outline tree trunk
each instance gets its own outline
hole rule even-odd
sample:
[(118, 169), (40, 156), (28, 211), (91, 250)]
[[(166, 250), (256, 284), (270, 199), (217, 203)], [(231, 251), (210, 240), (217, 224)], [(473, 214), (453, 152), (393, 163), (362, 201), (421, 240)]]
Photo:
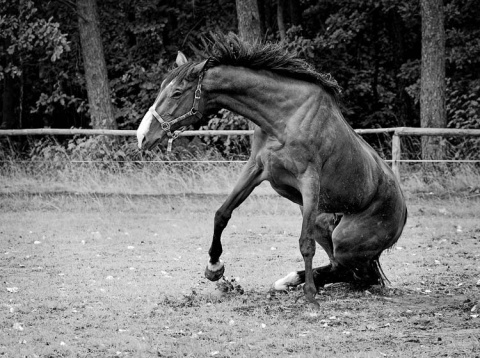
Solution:
[(15, 81), (9, 74), (5, 74), (3, 83), (2, 108), (2, 119), (0, 127), (2, 129), (6, 129), (17, 128), (17, 121), (15, 117), (15, 97), (16, 99)]
[[(15, 116), (16, 96), (17, 98), (16, 87), (16, 79), (11, 77), (11, 73), (4, 73), (3, 85), (2, 100), (0, 123), (0, 129), (5, 129), (18, 128), (18, 121)], [(10, 41), (8, 37), (1, 42), (0, 43), (0, 51), (5, 52), (10, 45)], [(4, 56), (0, 64), (3, 68), (7, 68), (7, 60)]]
[(285, 41), (286, 39), (286, 31), (284, 17), (284, 0), (277, 0), (277, 21), (279, 33), (281, 41)]
[[(238, 28), (240, 37), (249, 42), (261, 42), (263, 33), (262, 30), (262, 25), (258, 2), (257, 0), (236, 0), (236, 5), (238, 24)], [(248, 128), (252, 130), (255, 129), (255, 124), (249, 120), (248, 124)], [(253, 136), (250, 136), (250, 142), (254, 141), (253, 140)], [(258, 0), (262, 3), (263, 5), (262, 0)]]
[(260, 12), (262, 21), (263, 23), (263, 30), (262, 34), (266, 35), (273, 32), (272, 28), (273, 29), (276, 17), (276, 14), (273, 14), (273, 10), (270, 1), (259, 0), (259, 7), (261, 6)]
[(236, 5), (238, 24), (238, 28), (240, 37), (249, 42), (261, 41), (262, 37), (262, 26), (261, 26), (259, 9), (257, 0), (236, 0)]
[[(401, 66), (407, 61), (405, 37), (408, 32), (406, 29), (397, 7), (392, 7), (387, 14), (387, 26), (390, 33), (393, 56), (393, 68), (396, 73), (400, 73)], [(401, 77), (396, 77), (396, 94), (394, 102), (395, 110), (397, 117), (397, 126), (413, 126), (416, 115), (413, 108), (412, 101), (406, 90), (407, 84), (406, 80)]]
[(298, 0), (289, 0), (289, 12), (291, 24), (296, 26), (300, 25), (301, 18), (300, 7), (300, 1)]
[[(421, 115), (421, 127), (446, 127), (445, 88), (445, 41), (444, 18), (444, 11), (443, 0), (421, 0), (422, 34), (422, 53), (420, 107)], [(441, 143), (441, 137), (425, 137), (422, 137), (422, 159), (442, 159), (443, 155), (444, 149)]]
[[(259, 8), (257, 0), (236, 0), (236, 6), (238, 22), (238, 28), (240, 37), (249, 42), (261, 42), (263, 34), (262, 31), (262, 26)], [(248, 128), (252, 130), (255, 129), (255, 124), (249, 120), (248, 124)], [(253, 136), (250, 136), (250, 144), (253, 140)], [(259, 1), (263, 4), (262, 0)]]
[(106, 66), (99, 26), (98, 10), (96, 0), (77, 0), (78, 22), (79, 30), (84, 66), (91, 122), (92, 128), (103, 128), (116, 129), (117, 125), (114, 118)]

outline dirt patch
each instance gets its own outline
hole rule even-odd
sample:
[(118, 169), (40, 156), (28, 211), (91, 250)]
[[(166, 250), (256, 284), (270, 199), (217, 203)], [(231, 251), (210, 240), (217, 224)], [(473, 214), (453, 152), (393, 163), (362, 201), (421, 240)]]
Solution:
[[(480, 357), (480, 226), (478, 201), (419, 200), (410, 204), (410, 216), (405, 232), (396, 247), (382, 256), (381, 263), (391, 283), (388, 287), (358, 291), (345, 284), (331, 285), (319, 291), (320, 311), (307, 306), (300, 288), (284, 293), (270, 293), (270, 286), (276, 279), (304, 265), (297, 246), (301, 215), (298, 209), (282, 200), (261, 197), (250, 200), (235, 214), (225, 232), (223, 243), (227, 278), (215, 284), (203, 278), (215, 210), (222, 198), (144, 199), (57, 196), (40, 198), (18, 197), (2, 201), (0, 219), (1, 284), (0, 289), (0, 356), (11, 357), (254, 357), (258, 356), (273, 357)], [(327, 256), (317, 250), (315, 264), (324, 264)]]

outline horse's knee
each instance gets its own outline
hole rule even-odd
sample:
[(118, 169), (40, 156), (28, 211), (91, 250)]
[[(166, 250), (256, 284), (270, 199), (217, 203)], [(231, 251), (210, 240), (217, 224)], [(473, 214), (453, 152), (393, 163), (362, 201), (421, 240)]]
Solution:
[(301, 238), (300, 241), (300, 252), (304, 260), (309, 260), (313, 259), (314, 256), (316, 251), (315, 240), (312, 238), (308, 237), (306, 238)]

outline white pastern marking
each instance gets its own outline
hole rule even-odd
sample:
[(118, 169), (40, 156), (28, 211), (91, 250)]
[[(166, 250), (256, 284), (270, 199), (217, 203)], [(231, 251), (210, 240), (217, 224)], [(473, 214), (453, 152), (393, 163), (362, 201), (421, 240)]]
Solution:
[(153, 115), (148, 111), (143, 118), (140, 125), (137, 130), (136, 134), (138, 142), (138, 146), (140, 150), (142, 147), (142, 142), (143, 140), (146, 136), (150, 128), (153, 119)]
[(278, 291), (283, 291), (288, 289), (288, 287), (295, 286), (299, 285), (301, 282), (301, 280), (297, 272), (292, 272), (285, 276), (285, 277), (278, 280), (274, 283), (273, 288)]
[(211, 264), (209, 261), (207, 265), (208, 270), (213, 271), (211, 272), (216, 272), (220, 270), (221, 270), (224, 265), (222, 260), (218, 260), (220, 261), (215, 264)]

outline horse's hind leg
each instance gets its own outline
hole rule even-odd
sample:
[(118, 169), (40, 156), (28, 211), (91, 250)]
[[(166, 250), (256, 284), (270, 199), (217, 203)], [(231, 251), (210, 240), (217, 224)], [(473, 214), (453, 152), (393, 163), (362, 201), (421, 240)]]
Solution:
[[(396, 204), (394, 199), (388, 201), (373, 203), (371, 207), (359, 214), (344, 216), (333, 230), (330, 237), (334, 249), (330, 250), (330, 246), (322, 246), (330, 257), (331, 264), (314, 269), (314, 279), (316, 287), (320, 287), (328, 283), (343, 282), (350, 282), (363, 287), (379, 284), (383, 285), (386, 279), (380, 266), (379, 259), (381, 253), (386, 249), (392, 246), (398, 239), (404, 227), (407, 213), (403, 200), (399, 200)], [(285, 277), (275, 282), (273, 289), (283, 290), (303, 283), (305, 275), (304, 270), (291, 273)], [(324, 232), (324, 238), (328, 238), (329, 226), (324, 223), (321, 227), (320, 233)]]
[(346, 268), (352, 272), (354, 276), (354, 282), (363, 286), (370, 286), (375, 284), (379, 284), (383, 285), (386, 279), (379, 264), (379, 258), (382, 252), (395, 244), (402, 232), (406, 219), (407, 212), (403, 200), (398, 199), (395, 204), (395, 197), (392, 200), (373, 202), (369, 208), (363, 212), (357, 214), (344, 216), (341, 221), (332, 234), (332, 238), (334, 247), (333, 258), (334, 262), (341, 266)]
[[(346, 268), (337, 265), (329, 264), (324, 266), (313, 269), (314, 282), (317, 289), (329, 283), (346, 282), (350, 282), (354, 280), (354, 276), (352, 272)], [(280, 279), (275, 282), (272, 288), (278, 291), (282, 291), (286, 290), (290, 287), (295, 287), (305, 282), (305, 271), (295, 271)]]

